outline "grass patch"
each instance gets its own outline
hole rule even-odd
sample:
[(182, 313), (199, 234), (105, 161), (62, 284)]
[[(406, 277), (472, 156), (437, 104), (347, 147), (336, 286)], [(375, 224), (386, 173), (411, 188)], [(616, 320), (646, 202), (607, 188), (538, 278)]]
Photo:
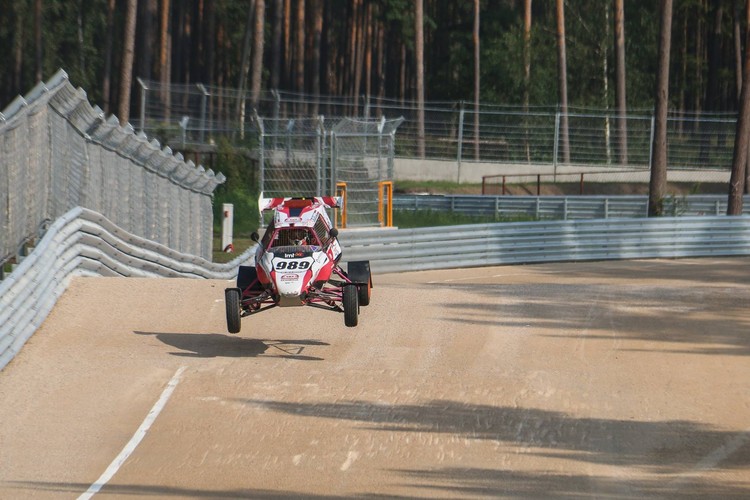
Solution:
[(213, 250), (212, 254), (213, 258), (213, 262), (220, 263), (225, 263), (231, 261), (250, 247), (255, 243), (249, 238), (234, 238), (233, 243), (234, 250), (230, 253), (225, 253), (221, 247), (221, 239), (220, 235), (215, 235), (213, 239)]
[(394, 189), (395, 193), (402, 193), (406, 194), (415, 193), (444, 194), (481, 194), (481, 183), (471, 184), (460, 184), (450, 181), (425, 181), (403, 180), (396, 180), (394, 183)]

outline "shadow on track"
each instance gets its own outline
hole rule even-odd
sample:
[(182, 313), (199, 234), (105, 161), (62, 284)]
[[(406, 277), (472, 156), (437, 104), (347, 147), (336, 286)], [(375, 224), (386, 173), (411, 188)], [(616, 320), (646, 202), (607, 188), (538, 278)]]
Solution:
[(175, 356), (204, 358), (225, 357), (268, 357), (312, 361), (322, 361), (320, 357), (301, 355), (307, 346), (328, 346), (329, 344), (321, 341), (305, 339), (297, 340), (277, 340), (251, 339), (221, 334), (178, 333), (132, 331), (137, 335), (152, 335), (165, 344), (178, 349), (182, 352), (171, 352)]

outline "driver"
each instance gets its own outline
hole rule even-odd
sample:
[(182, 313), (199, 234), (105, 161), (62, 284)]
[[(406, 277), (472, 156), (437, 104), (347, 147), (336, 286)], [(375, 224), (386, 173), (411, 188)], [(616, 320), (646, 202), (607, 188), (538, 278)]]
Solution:
[(295, 246), (299, 246), (308, 245), (308, 240), (307, 235), (305, 230), (301, 229), (297, 229), (292, 232), (291, 236), (291, 240)]

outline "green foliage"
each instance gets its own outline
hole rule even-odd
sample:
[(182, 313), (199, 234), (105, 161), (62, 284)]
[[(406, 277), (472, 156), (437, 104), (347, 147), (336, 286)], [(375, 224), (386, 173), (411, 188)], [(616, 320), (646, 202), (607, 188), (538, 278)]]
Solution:
[(259, 218), (258, 203), (259, 189), (256, 160), (252, 160), (246, 149), (232, 147), (226, 139), (220, 139), (217, 149), (217, 160), (215, 166), (216, 171), (223, 173), (228, 180), (214, 191), (214, 220), (215, 230), (220, 230), (222, 203), (232, 203), (234, 207), (234, 232), (236, 236), (248, 235), (258, 229)]

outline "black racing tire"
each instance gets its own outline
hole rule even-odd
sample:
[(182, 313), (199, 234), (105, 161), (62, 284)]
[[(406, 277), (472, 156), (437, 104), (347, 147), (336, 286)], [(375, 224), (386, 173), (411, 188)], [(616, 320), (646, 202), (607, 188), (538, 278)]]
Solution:
[(367, 306), (370, 302), (372, 283), (371, 278), (368, 278), (367, 284), (359, 285), (358, 288), (358, 299), (359, 305), (363, 306)]
[(346, 327), (355, 327), (358, 323), (358, 293), (356, 285), (345, 285), (343, 288), (343, 297), (344, 321)]
[(229, 333), (237, 333), (241, 331), (240, 293), (239, 289), (234, 288), (225, 289), (225, 296), (226, 314), (227, 326)]
[(372, 279), (369, 261), (354, 261), (348, 263), (348, 276), (351, 281), (357, 284), (359, 292), (359, 306), (367, 306), (370, 302), (372, 283)]

